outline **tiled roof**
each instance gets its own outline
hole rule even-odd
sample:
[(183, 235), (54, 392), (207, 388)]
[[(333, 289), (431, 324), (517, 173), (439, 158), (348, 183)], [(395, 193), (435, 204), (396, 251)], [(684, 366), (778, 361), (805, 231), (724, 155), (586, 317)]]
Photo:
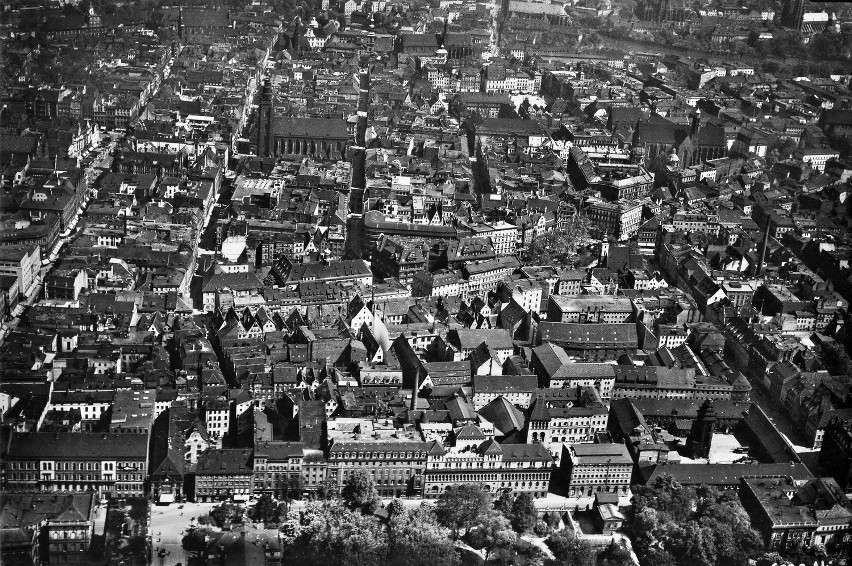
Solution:
[(278, 117), (274, 119), (271, 133), (275, 136), (298, 138), (309, 138), (336, 141), (349, 140), (349, 132), (345, 121), (341, 119), (307, 118), (292, 117)]
[(148, 452), (148, 434), (120, 433), (33, 433), (13, 434), (8, 451), (9, 459), (23, 460), (54, 459), (107, 460), (146, 460)]
[(487, 375), (473, 376), (473, 385), (475, 394), (512, 393), (516, 392), (525, 393), (531, 393), (537, 388), (537, 378), (533, 376), (507, 375), (503, 376)]
[(251, 450), (245, 449), (211, 449), (200, 455), (196, 468), (196, 475), (244, 475), (253, 473), (252, 454)]
[(553, 341), (565, 343), (570, 347), (590, 349), (603, 348), (638, 348), (638, 337), (636, 325), (631, 323), (597, 324), (565, 323), (557, 322), (543, 322), (538, 326), (542, 342)]
[(551, 462), (552, 458), (546, 448), (539, 442), (534, 444), (502, 444), (500, 447), (503, 453), (503, 461), (536, 461)]

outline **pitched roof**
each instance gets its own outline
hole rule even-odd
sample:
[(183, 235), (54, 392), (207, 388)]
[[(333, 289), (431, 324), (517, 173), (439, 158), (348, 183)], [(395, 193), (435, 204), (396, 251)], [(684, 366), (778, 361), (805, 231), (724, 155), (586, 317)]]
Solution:
[(226, 288), (238, 291), (257, 289), (264, 289), (264, 284), (254, 272), (244, 272), (224, 273), (216, 273), (203, 285), (203, 292), (212, 292)]
[(37, 433), (16, 433), (12, 436), (8, 452), (9, 458), (18, 460), (61, 459), (119, 460), (147, 459), (149, 434), (121, 433)]
[(31, 153), (35, 148), (37, 140), (32, 136), (22, 136), (3, 133), (0, 137), (0, 152), (21, 153)]
[(634, 349), (638, 347), (638, 335), (636, 325), (631, 323), (593, 324), (550, 322), (543, 322), (538, 326), (542, 342), (554, 341), (567, 344), (570, 348), (591, 349), (622, 348)]
[(251, 474), (253, 471), (251, 450), (245, 449), (210, 449), (200, 455), (197, 463), (196, 470), (196, 475), (242, 475)]
[(463, 350), (474, 349), (484, 343), (492, 350), (513, 349), (513, 342), (510, 332), (506, 329), (470, 329), (460, 328), (452, 330), (448, 333), (448, 341), (449, 341)]
[(11, 542), (7, 540), (8, 530), (22, 528), (26, 529), (45, 521), (78, 522), (88, 522), (93, 519), (94, 493), (65, 494), (49, 493), (10, 493), (6, 492), (0, 502), (0, 536), (4, 542)]
[(298, 138), (307, 138), (331, 140), (349, 140), (349, 132), (346, 122), (341, 119), (308, 118), (296, 117), (275, 117), (271, 132), (275, 136)]
[(479, 427), (472, 425), (466, 425), (455, 429), (454, 434), (456, 440), (483, 440), (487, 438)]
[(493, 394), (514, 393), (518, 392), (523, 393), (532, 393), (537, 387), (537, 380), (536, 376), (528, 375), (478, 375), (473, 377), (473, 386), (475, 394)]
[(513, 431), (521, 431), (524, 427), (525, 421), (523, 413), (516, 407), (501, 395), (490, 402), (479, 411), (480, 416), (491, 422), (502, 435), (506, 436)]
[(552, 462), (552, 457), (546, 448), (539, 442), (534, 444), (504, 444), (500, 445), (503, 453), (503, 461), (533, 461)]

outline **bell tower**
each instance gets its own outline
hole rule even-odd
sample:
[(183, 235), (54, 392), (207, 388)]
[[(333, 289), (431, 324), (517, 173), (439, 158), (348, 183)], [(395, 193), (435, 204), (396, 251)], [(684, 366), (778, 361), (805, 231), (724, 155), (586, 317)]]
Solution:
[(709, 399), (704, 401), (698, 411), (696, 420), (692, 422), (692, 427), (688, 436), (686, 446), (687, 452), (690, 458), (708, 458), (714, 432), (718, 418), (713, 405)]
[(270, 142), (272, 127), (272, 120), (274, 112), (273, 103), (273, 99), (270, 84), (267, 78), (263, 84), (259, 103), (258, 122), (257, 153), (259, 157), (267, 157), (271, 154)]

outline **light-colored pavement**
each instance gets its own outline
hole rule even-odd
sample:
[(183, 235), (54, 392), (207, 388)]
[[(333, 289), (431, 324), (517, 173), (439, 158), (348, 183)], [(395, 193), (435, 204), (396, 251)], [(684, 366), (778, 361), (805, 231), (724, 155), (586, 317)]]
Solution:
[(94, 530), (94, 535), (99, 536), (105, 534), (105, 529), (107, 510), (107, 506), (105, 505), (98, 504), (95, 511)]
[[(153, 557), (152, 566), (175, 566), (180, 562), (184, 566), (188, 565), (188, 557), (182, 547), (181, 541), (187, 530), (197, 517), (205, 515), (217, 504), (209, 503), (188, 503), (184, 504), (172, 504), (168, 506), (151, 505), (151, 540)], [(160, 557), (161, 551), (165, 551), (164, 555)]]

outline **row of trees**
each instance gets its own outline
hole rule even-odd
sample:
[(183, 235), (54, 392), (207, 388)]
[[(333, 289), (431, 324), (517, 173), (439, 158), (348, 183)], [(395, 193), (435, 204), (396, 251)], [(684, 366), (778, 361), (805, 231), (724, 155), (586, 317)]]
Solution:
[[(533, 498), (527, 493), (504, 492), (495, 500), (479, 485), (466, 484), (449, 487), (435, 503), (425, 502), (409, 510), (400, 499), (393, 499), (383, 511), (371, 475), (357, 472), (347, 480), (338, 494), (327, 491), (328, 498), (312, 500), (304, 509), (289, 512), (285, 503), (276, 503), (269, 495), (262, 496), (247, 514), (253, 521), (280, 522), (282, 550), (292, 565), (341, 564), (357, 566), (453, 566), (470, 563), (502, 565), (559, 566), (632, 566), (631, 554), (622, 546), (613, 544), (600, 555), (585, 541), (578, 538), (568, 529), (558, 530), (561, 521), (558, 515), (545, 516), (546, 521), (538, 519)], [(221, 527), (242, 521), (243, 507), (224, 502), (212, 510), (209, 519), (202, 522)], [(209, 530), (203, 526), (190, 531), (183, 539), (183, 547), (190, 552), (204, 552)], [(541, 548), (525, 538), (548, 536), (544, 541), (554, 558), (548, 558)]]
[(829, 342), (818, 345), (816, 349), (816, 353), (822, 367), (832, 375), (852, 375), (852, 360), (844, 347), (840, 343), (834, 342)]
[(432, 511), (427, 505), (413, 511), (406, 510), (399, 505), (392, 505), (388, 510), (388, 518), (386, 523), (374, 514), (367, 514), (347, 506), (342, 499), (309, 503), (303, 511), (290, 514), (282, 527), (283, 552), (288, 558), (288, 564), (346, 564), (354, 566), (393, 565), (414, 566), (432, 564), (436, 566), (451, 566), (458, 562), (448, 531), (439, 525)]
[[(551, 517), (550, 525), (538, 519), (532, 497), (528, 494), (502, 493), (495, 501), (481, 486), (469, 484), (450, 486), (435, 503), (426, 502), (408, 510), (400, 499), (391, 500), (383, 513), (379, 513), (379, 499), (370, 475), (357, 472), (346, 481), (338, 497), (309, 503), (305, 510), (288, 514), (281, 527), (284, 553), (292, 564), (344, 563), (359, 566), (386, 565), (417, 566), (421, 565), (452, 566), (470, 561), (499, 565), (524, 564), (544, 566), (595, 566), (598, 556), (589, 545), (566, 530), (554, 532), (546, 542), (554, 555), (554, 559), (547, 559), (541, 549), (522, 537), (535, 534), (542, 537), (558, 526), (559, 517)], [(623, 548), (614, 545), (600, 556), (604, 566), (625, 566), (631, 563), (629, 555)], [(481, 554), (478, 559), (471, 550), (462, 551), (469, 547)]]

